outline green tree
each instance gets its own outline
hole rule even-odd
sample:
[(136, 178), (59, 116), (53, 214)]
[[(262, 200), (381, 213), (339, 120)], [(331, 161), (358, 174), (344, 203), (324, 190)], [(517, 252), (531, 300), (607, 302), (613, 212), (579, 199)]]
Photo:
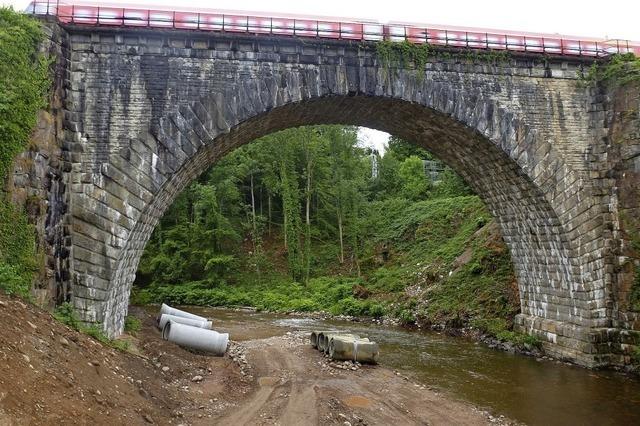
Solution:
[(404, 160), (401, 164), (398, 171), (399, 176), (402, 183), (402, 193), (405, 198), (412, 200), (419, 200), (425, 198), (430, 187), (430, 183), (425, 175), (423, 161), (419, 157), (412, 155)]

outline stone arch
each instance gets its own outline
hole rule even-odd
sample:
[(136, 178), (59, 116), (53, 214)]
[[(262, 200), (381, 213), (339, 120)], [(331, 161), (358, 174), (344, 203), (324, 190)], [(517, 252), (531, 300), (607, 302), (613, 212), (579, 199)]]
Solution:
[[(481, 196), (500, 225), (505, 240), (510, 249), (519, 283), (522, 311), (518, 325), (556, 344), (558, 354), (592, 352), (589, 334), (594, 327), (607, 327), (605, 257), (602, 234), (603, 210), (589, 183), (589, 119), (583, 108), (589, 96), (570, 81), (535, 78), (495, 66), (443, 62), (431, 63), (424, 75), (413, 70), (381, 67), (370, 57), (326, 61), (271, 55), (258, 62), (248, 53), (241, 60), (185, 57), (136, 56), (134, 51), (128, 57), (115, 56), (111, 75), (100, 57), (86, 66), (112, 83), (106, 88), (78, 90), (77, 97), (87, 102), (87, 90), (96, 90), (94, 95), (111, 97), (107, 113), (94, 104), (85, 107), (78, 140), (82, 153), (72, 180), (84, 183), (71, 197), (73, 240), (71, 267), (75, 304), (87, 320), (102, 322), (109, 336), (122, 331), (130, 289), (143, 248), (160, 217), (178, 193), (201, 172), (228, 151), (274, 131), (308, 124), (350, 124), (378, 128), (426, 147), (464, 177)], [(152, 65), (155, 74), (144, 71)]]
[[(134, 280), (139, 258), (154, 227), (177, 195), (194, 179), (227, 152), (264, 135), (286, 128), (309, 124), (342, 124), (365, 125), (392, 133), (427, 148), (462, 175), (481, 196), (501, 225), (503, 234), (513, 254), (525, 311), (542, 318), (546, 315), (544, 303), (535, 298), (540, 278), (547, 280), (552, 288), (575, 289), (581, 278), (570, 267), (570, 245), (563, 238), (565, 231), (556, 213), (541, 188), (536, 185), (525, 170), (536, 168), (528, 156), (523, 164), (516, 143), (532, 139), (527, 128), (510, 119), (483, 117), (501, 128), (492, 128), (491, 135), (501, 135), (499, 140), (492, 140), (447, 114), (411, 102), (380, 97), (330, 97), (294, 102), (251, 117), (232, 127), (228, 132), (204, 142), (197, 151), (192, 153), (159, 189), (154, 199), (145, 208), (120, 253), (106, 301), (105, 319), (106, 331), (119, 330), (124, 319), (131, 284)], [(163, 139), (184, 146), (178, 139), (185, 138), (192, 142), (195, 134), (212, 135), (212, 120), (196, 121), (195, 106), (182, 109), (169, 118), (159, 121), (158, 142)], [(200, 104), (216, 104), (209, 99)], [(200, 133), (194, 128), (202, 123)], [(506, 153), (518, 156), (516, 161)], [(190, 136), (182, 132), (192, 132)]]

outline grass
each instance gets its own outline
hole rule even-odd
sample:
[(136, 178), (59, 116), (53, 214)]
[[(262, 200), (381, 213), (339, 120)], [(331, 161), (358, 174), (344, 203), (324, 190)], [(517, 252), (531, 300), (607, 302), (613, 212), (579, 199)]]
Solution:
[(261, 310), (277, 312), (301, 312), (326, 311), (336, 315), (341, 314), (347, 315), (380, 317), (386, 313), (384, 305), (375, 301), (358, 299), (354, 295), (354, 288), (362, 282), (356, 278), (324, 277), (311, 279), (307, 285), (288, 281), (286, 277), (275, 274), (260, 283), (248, 280), (236, 285), (223, 284), (212, 287), (207, 282), (193, 282), (178, 286), (155, 286), (134, 290), (131, 303), (137, 304), (158, 303), (164, 302), (178, 304), (237, 307), (242, 306), (251, 306)]
[(520, 347), (527, 345), (538, 348), (541, 348), (541, 342), (537, 337), (520, 333), (510, 330), (511, 323), (504, 319), (500, 318), (493, 318), (491, 319), (476, 319), (471, 322), (472, 326), (485, 333), (494, 337), (503, 342), (508, 342)]
[(53, 315), (55, 319), (77, 331), (81, 332), (106, 345), (121, 351), (125, 352), (129, 350), (129, 342), (122, 340), (114, 340), (110, 339), (105, 335), (99, 323), (87, 326), (79, 320), (72, 305), (69, 303), (64, 303), (57, 307)]
[(142, 326), (142, 323), (140, 319), (136, 317), (132, 316), (127, 316), (125, 320), (124, 329), (125, 332), (132, 333), (136, 333), (141, 330)]

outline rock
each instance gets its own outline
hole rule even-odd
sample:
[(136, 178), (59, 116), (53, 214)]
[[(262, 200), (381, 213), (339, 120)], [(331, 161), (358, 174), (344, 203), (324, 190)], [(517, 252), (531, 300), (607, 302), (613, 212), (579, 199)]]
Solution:
[(29, 326), (33, 329), (36, 330), (37, 328), (38, 327), (34, 324), (28, 321), (26, 321)]
[(69, 346), (69, 342), (66, 338), (61, 336), (59, 340), (60, 344), (62, 344), (64, 346)]
[(193, 382), (200, 382), (204, 379), (203, 378), (201, 375), (197, 375), (195, 376), (190, 380)]
[(91, 363), (90, 364), (97, 367), (98, 366), (100, 366), (100, 362), (96, 361), (98, 360), (93, 360), (89, 362)]
[(143, 418), (147, 423), (154, 424), (154, 422), (152, 418), (147, 414), (143, 414), (142, 416)]
[(163, 366), (162, 369), (163, 372), (167, 372), (171, 369), (167, 366)]
[(25, 354), (22, 354), (23, 357), (26, 362), (28, 363), (30, 362), (30, 358)]

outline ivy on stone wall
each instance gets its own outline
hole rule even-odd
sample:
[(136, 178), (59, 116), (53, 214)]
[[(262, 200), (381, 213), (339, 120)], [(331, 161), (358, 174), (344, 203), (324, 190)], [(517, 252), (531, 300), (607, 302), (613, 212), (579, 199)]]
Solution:
[(46, 107), (46, 94), (50, 85), (47, 59), (42, 55), (38, 55), (38, 46), (43, 38), (43, 34), (37, 21), (27, 16), (6, 8), (0, 8), (0, 144), (2, 148), (0, 152), (0, 176), (5, 180), (15, 156), (26, 149), (30, 134), (36, 123), (36, 114), (39, 109)]
[(632, 52), (627, 54), (616, 54), (611, 56), (604, 62), (594, 62), (591, 66), (588, 71), (583, 77), (583, 81), (589, 83), (602, 82), (609, 85), (613, 85), (640, 84), (640, 58), (635, 56)]
[(405, 68), (410, 63), (414, 64), (417, 70), (424, 70), (428, 59), (432, 50), (428, 44), (417, 44), (406, 41), (400, 42), (382, 41), (376, 44), (376, 52), (381, 61), (384, 66), (388, 66), (391, 64), (397, 64)]
[(3, 187), (11, 170), (14, 158), (28, 148), (30, 134), (36, 123), (37, 111), (46, 106), (46, 96), (50, 83), (48, 68), (48, 60), (38, 52), (38, 47), (43, 38), (43, 33), (38, 22), (31, 18), (7, 8), (0, 8), (0, 188), (4, 189), (0, 193), (0, 287), (9, 293), (15, 293), (24, 296), (28, 295), (34, 273), (37, 267), (34, 232), (24, 213), (12, 204)]

